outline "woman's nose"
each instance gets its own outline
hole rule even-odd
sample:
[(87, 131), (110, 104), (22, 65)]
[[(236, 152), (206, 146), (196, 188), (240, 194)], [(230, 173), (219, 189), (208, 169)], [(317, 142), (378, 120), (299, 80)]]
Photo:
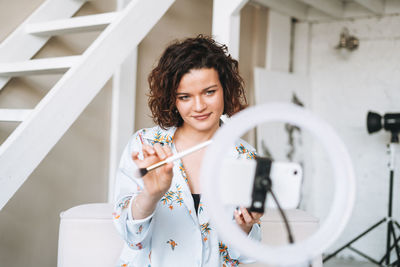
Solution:
[(200, 97), (197, 97), (195, 100), (195, 105), (194, 107), (195, 111), (199, 112), (205, 109), (206, 108), (206, 104), (204, 100)]

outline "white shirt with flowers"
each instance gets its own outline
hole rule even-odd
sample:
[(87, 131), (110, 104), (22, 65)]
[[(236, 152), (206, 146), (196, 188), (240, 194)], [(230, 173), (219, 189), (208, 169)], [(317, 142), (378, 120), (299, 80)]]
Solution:
[[(113, 214), (114, 222), (119, 233), (125, 241), (125, 246), (116, 266), (143, 267), (187, 267), (202, 266), (206, 267), (227, 266), (238, 266), (239, 262), (247, 263), (252, 261), (242, 255), (237, 251), (227, 246), (218, 236), (212, 225), (210, 225), (206, 206), (200, 201), (197, 216), (194, 206), (194, 202), (188, 184), (188, 179), (181, 161), (175, 161), (173, 171), (173, 177), (170, 189), (160, 200), (153, 214), (144, 219), (136, 220), (132, 217), (131, 208), (132, 200), (139, 194), (143, 187), (143, 180), (131, 176), (137, 168), (131, 157), (132, 151), (142, 151), (142, 142), (152, 145), (157, 142), (170, 145), (174, 153), (176, 152), (173, 142), (173, 138), (176, 128), (172, 127), (165, 130), (160, 127), (156, 127), (139, 130), (131, 138), (122, 155), (116, 179), (115, 192), (115, 206)], [(232, 150), (232, 157), (253, 159), (255, 155), (255, 150), (241, 139)], [(261, 240), (260, 224), (254, 224), (249, 234), (249, 238), (256, 240)]]

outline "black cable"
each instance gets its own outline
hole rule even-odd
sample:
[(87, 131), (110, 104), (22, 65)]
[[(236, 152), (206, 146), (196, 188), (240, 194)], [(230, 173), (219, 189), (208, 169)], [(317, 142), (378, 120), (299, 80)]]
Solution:
[[(274, 193), (271, 188), (270, 186), (268, 189), (268, 190), (275, 202), (277, 206), (282, 218), (283, 218), (284, 222), (288, 235), (288, 239), (290, 244), (294, 244), (294, 240), (291, 229), (289, 224), (285, 213), (281, 207)], [(309, 267), (312, 267), (311, 261), (309, 264)]]
[(269, 189), (268, 189), (275, 202), (282, 217), (284, 221), (285, 226), (288, 234), (289, 243), (293, 244), (294, 242), (294, 241), (291, 229), (286, 216), (277, 199), (274, 193), (270, 187)]

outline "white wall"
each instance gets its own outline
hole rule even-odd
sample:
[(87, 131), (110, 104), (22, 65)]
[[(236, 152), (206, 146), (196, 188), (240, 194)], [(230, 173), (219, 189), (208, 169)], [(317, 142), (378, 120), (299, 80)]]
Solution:
[[(332, 248), (332, 251), (345, 243), (382, 218), (387, 214), (389, 173), (387, 165), (389, 159), (386, 153), (386, 145), (390, 140), (390, 134), (383, 130), (373, 135), (368, 134), (366, 128), (366, 115), (369, 110), (377, 111), (382, 114), (388, 112), (400, 112), (400, 31), (400, 16), (388, 16), (380, 18), (368, 18), (351, 21), (323, 23), (313, 24), (311, 28), (310, 72), (312, 99), (312, 110), (333, 125), (347, 146), (351, 155), (357, 176), (357, 195), (355, 207), (352, 218), (341, 237)], [(330, 202), (331, 183), (326, 181), (332, 177), (330, 168), (323, 157), (320, 150), (316, 149), (314, 155), (316, 164), (313, 171), (313, 201), (309, 207), (313, 212), (323, 217)], [(355, 247), (378, 259), (382, 258), (386, 244), (386, 224), (356, 243)], [(343, 56), (334, 47), (338, 42), (340, 32), (345, 25), (351, 32), (360, 39), (360, 47), (355, 51)], [(400, 184), (400, 167), (397, 171), (394, 195), (394, 214), (396, 219), (400, 221), (400, 196), (399, 192)], [(400, 151), (397, 155), (397, 166), (400, 166)], [(355, 255), (348, 250), (342, 256)]]

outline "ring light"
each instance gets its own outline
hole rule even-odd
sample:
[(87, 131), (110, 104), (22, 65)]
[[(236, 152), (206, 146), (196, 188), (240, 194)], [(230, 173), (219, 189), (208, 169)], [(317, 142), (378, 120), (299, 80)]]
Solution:
[[(201, 177), (204, 199), (209, 211), (211, 221), (217, 229), (219, 236), (229, 244), (248, 256), (265, 263), (283, 266), (293, 265), (305, 263), (321, 254), (339, 237), (351, 215), (355, 197), (355, 177), (349, 154), (344, 144), (336, 134), (331, 126), (308, 111), (304, 109), (291, 104), (274, 103), (250, 107), (236, 114), (218, 130), (214, 136), (214, 141), (207, 149), (201, 171)], [(320, 141), (328, 156), (334, 170), (334, 196), (330, 211), (325, 221), (314, 234), (305, 240), (290, 244), (279, 246), (272, 246), (250, 240), (228, 216), (222, 216), (226, 211), (223, 206), (219, 192), (219, 181), (221, 170), (221, 158), (237, 139), (258, 124), (268, 122), (283, 122), (294, 124), (308, 130)]]

